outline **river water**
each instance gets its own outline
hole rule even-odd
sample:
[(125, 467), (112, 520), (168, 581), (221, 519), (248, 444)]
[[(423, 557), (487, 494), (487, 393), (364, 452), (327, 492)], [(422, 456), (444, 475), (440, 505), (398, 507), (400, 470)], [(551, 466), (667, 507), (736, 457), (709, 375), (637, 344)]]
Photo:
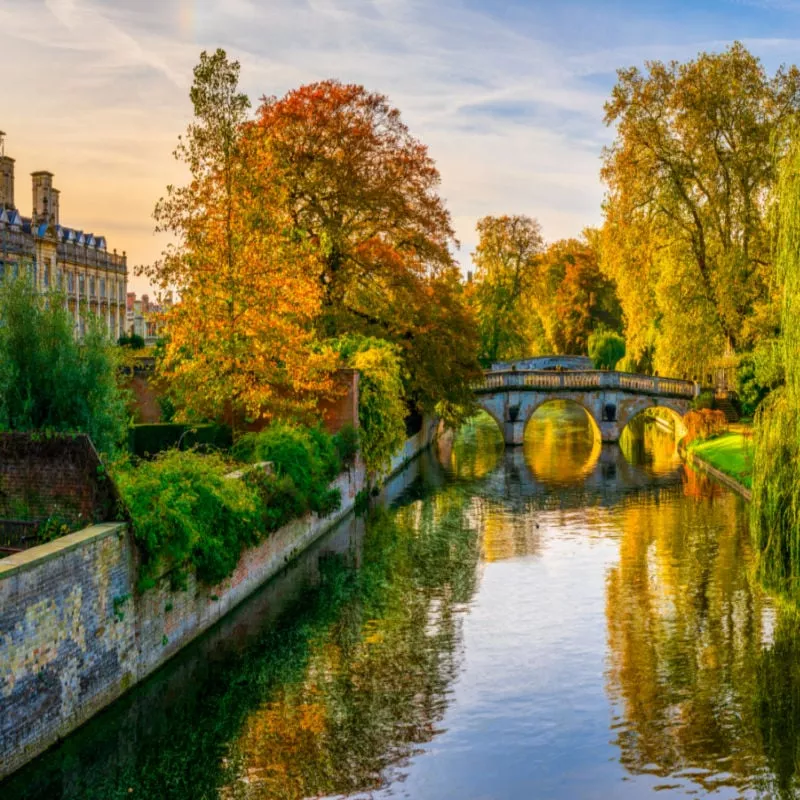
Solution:
[(800, 640), (796, 616), (774, 607), (754, 583), (744, 501), (679, 463), (672, 438), (653, 423), (640, 423), (617, 447), (599, 446), (584, 412), (562, 403), (543, 408), (529, 425), (524, 448), (506, 451), (489, 418), (479, 419), (417, 461), (387, 488), (387, 505), (341, 525), (223, 622), (140, 687), (0, 787), (2, 800), (232, 799), (329, 797), (449, 799), (705, 797), (800, 797), (796, 777), (800, 755)]

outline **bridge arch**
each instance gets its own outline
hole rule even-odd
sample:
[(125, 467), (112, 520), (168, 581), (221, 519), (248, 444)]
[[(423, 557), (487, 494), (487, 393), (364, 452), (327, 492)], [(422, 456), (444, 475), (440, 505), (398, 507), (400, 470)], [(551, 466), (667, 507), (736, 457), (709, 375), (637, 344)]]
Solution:
[(579, 398), (567, 396), (550, 396), (542, 395), (537, 393), (528, 406), (523, 426), (523, 435), (529, 424), (536, 413), (538, 411), (548, 404), (560, 402), (566, 402), (581, 409), (589, 419), (591, 426), (597, 438), (600, 439), (602, 435), (598, 422), (591, 407)]

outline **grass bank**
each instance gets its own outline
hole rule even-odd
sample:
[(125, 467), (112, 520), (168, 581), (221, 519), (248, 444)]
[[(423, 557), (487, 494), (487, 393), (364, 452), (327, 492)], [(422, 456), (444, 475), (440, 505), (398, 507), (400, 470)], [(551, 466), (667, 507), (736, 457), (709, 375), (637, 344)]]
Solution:
[(729, 431), (721, 435), (708, 440), (698, 441), (689, 446), (689, 452), (706, 462), (748, 489), (752, 489), (752, 443), (749, 425), (732, 425)]

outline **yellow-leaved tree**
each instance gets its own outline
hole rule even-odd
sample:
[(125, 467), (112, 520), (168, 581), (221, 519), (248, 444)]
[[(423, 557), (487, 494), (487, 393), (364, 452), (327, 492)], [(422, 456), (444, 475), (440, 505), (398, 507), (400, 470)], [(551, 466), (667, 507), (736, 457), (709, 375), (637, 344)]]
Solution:
[(202, 52), (190, 93), (195, 115), (174, 156), (187, 165), (191, 178), (187, 186), (170, 186), (155, 210), (157, 230), (171, 232), (178, 241), (166, 250), (161, 261), (143, 271), (160, 289), (176, 289), (180, 299), (167, 313), (165, 350), (158, 366), (182, 417), (224, 420), (236, 430), (246, 421), (289, 412), (293, 415), (314, 409), (316, 397), (331, 391), (330, 373), (337, 357), (316, 343), (312, 324), (320, 311), (321, 295), (316, 262), (303, 242), (293, 235), (291, 221), (281, 210), (285, 205), (262, 173), (263, 160), (255, 158), (244, 132), (250, 100), (238, 90), (239, 65), (219, 49), (212, 55)]

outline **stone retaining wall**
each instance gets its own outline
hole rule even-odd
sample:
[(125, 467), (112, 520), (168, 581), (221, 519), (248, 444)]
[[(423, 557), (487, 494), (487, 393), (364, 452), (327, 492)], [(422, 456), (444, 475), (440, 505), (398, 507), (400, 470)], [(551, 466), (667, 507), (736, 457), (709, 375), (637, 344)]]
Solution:
[[(0, 780), (55, 743), (152, 672), (226, 614), (353, 509), (357, 494), (365, 484), (364, 467), (358, 464), (335, 481), (342, 493), (342, 508), (324, 519), (312, 514), (288, 524), (243, 555), (233, 575), (214, 587), (203, 586), (190, 576), (186, 590), (172, 591), (168, 574), (161, 577), (156, 586), (140, 595), (136, 593), (136, 549), (126, 523), (103, 523), (0, 561)], [(426, 420), (422, 429), (391, 462), (395, 472), (432, 443), (439, 430), (438, 421)]]

